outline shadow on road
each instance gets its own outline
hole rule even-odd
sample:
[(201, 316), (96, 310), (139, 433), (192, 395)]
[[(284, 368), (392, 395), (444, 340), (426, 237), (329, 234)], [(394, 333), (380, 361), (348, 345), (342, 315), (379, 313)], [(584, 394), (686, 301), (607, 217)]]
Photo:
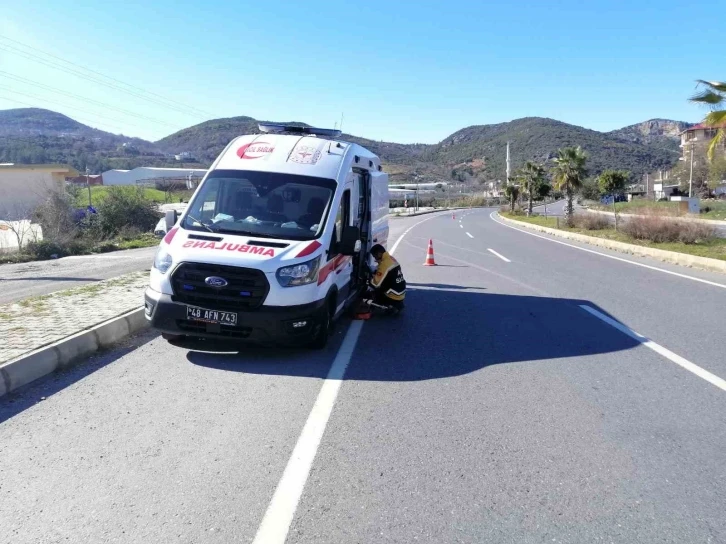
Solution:
[(0, 424), (64, 389), (76, 383), (128, 354), (140, 346), (156, 338), (158, 334), (151, 331), (146, 331), (125, 340), (117, 345), (97, 353), (86, 361), (79, 364), (46, 376), (0, 398)]
[[(436, 379), (467, 374), (491, 365), (579, 357), (622, 351), (636, 347), (639, 343), (582, 310), (579, 305), (586, 304), (602, 312), (606, 312), (590, 302), (581, 300), (495, 294), (472, 291), (434, 289), (409, 289), (405, 313), (395, 318), (377, 317), (366, 323), (345, 376), (349, 380), (384, 381), (415, 381)], [(310, 352), (300, 355), (299, 351), (265, 350), (229, 346), (232, 351), (226, 353), (190, 351), (186, 358), (193, 364), (216, 369), (255, 374), (325, 377), (328, 371), (330, 358), (324, 355), (311, 360)]]

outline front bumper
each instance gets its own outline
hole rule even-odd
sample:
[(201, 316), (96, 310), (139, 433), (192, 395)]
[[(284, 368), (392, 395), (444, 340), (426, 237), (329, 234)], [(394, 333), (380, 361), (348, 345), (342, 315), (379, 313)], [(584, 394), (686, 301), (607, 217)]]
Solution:
[[(236, 326), (218, 325), (186, 320), (186, 304), (172, 301), (171, 295), (163, 294), (147, 288), (145, 295), (145, 316), (151, 327), (162, 332), (178, 335), (184, 335), (203, 338), (226, 339), (265, 344), (282, 343), (291, 345), (307, 343), (317, 325), (325, 321), (325, 298), (309, 304), (294, 306), (263, 306), (255, 310), (238, 312), (238, 322)], [(305, 325), (299, 326), (302, 321)]]

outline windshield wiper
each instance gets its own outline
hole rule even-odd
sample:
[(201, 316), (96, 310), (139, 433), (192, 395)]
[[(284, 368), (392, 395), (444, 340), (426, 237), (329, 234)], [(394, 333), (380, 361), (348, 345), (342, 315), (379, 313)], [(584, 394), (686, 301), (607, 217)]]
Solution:
[(190, 219), (206, 229), (209, 232), (214, 233), (218, 231), (213, 230), (210, 226), (203, 222), (198, 219), (197, 219), (190, 215), (185, 216), (189, 219)]

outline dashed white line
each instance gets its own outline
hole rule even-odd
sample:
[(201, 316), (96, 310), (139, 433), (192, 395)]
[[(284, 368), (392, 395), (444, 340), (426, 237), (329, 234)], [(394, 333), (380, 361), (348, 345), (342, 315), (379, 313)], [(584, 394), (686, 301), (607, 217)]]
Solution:
[(471, 238), (475, 238), (468, 232), (466, 232), (466, 235)]
[(519, 232), (562, 245), (615, 260), (671, 275), (726, 289), (726, 285), (664, 269), (615, 256), (585, 248), (557, 240), (519, 228), (506, 224), (498, 220), (494, 217), (497, 212), (492, 212), (489, 217), (497, 223), (501, 225)]
[(512, 261), (510, 260), (494, 250), (490, 248), (487, 248), (487, 250), (502, 260), (509, 263)]
[[(364, 321), (353, 321), (346, 334), (339, 350), (324, 381), (315, 403), (299, 437), (254, 539), (253, 544), (284, 544), (297, 507), (339, 392), (346, 370), (352, 358), (356, 344), (362, 330)], [(412, 225), (396, 241), (389, 253), (393, 254), (407, 233), (416, 226), (437, 216), (431, 216)]]
[(587, 305), (579, 305), (582, 309), (639, 342), (643, 345), (712, 384), (726, 392), (726, 380), (719, 377), (691, 362), (660, 345), (602, 313)]
[(389, 252), (389, 254), (393, 255), (401, 241), (403, 240), (404, 236), (410, 232), (414, 228), (422, 223), (441, 216), (442, 218), (443, 214), (433, 214), (427, 218), (420, 221), (416, 223), (407, 229), (398, 239), (393, 246)]
[(461, 226), (459, 227), (463, 229), (464, 228), (462, 224), (458, 225)]

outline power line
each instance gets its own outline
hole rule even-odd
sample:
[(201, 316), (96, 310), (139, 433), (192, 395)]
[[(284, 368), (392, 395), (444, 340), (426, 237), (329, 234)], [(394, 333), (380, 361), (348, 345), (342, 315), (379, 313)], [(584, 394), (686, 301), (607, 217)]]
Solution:
[(47, 85), (0, 70), (0, 74), (2, 74), (7, 78), (23, 83), (28, 84), (76, 99), (88, 103), (92, 103), (102, 107), (120, 112), (152, 123), (165, 125), (176, 129), (176, 125), (145, 116), (108, 104), (73, 93)]
[[(97, 121), (82, 117), (76, 117), (77, 120), (81, 120), (89, 123), (93, 123), (103, 127), (110, 128), (116, 130), (123, 131), (123, 129), (117, 126), (106, 123), (98, 123)], [(38, 107), (34, 104), (31, 104), (26, 102), (0, 95), (0, 98), (8, 101), (20, 104), (31, 107)], [(12, 136), (0, 136), (0, 137), (4, 137), (13, 138)]]
[[(189, 107), (180, 108), (148, 96), (144, 96), (144, 91), (138, 92), (124, 88), (115, 83), (110, 83), (92, 75), (86, 74), (76, 69), (67, 67), (59, 66), (50, 62), (42, 57), (27, 52), (10, 45), (4, 44), (0, 44), (0, 50), (13, 54), (15, 54), (32, 61), (46, 66), (104, 86), (136, 97), (147, 101), (190, 116), (197, 117), (203, 117), (198, 114), (192, 113)], [(54, 56), (50, 54), (44, 53), (50, 56)], [(107, 78), (109, 76), (101, 76)], [(7, 39), (1, 36), (0, 38)]]
[[(123, 120), (122, 120), (100, 114), (70, 105), (66, 104), (66, 103), (42, 97), (26, 91), (21, 92), (0, 84), (0, 89), (12, 93), (16, 95), (27, 96), (27, 97), (72, 109), (91, 115), (114, 122), (123, 123), (127, 123)], [(134, 126), (138, 126), (128, 122), (128, 125)]]
[(0, 35), (0, 39), (12, 42), (23, 47), (53, 58), (60, 61), (88, 72), (94, 74), (143, 93), (156, 97), (168, 102), (177, 104), (188, 110), (194, 110), (205, 116), (213, 116), (210, 112), (185, 104), (175, 100), (141, 88), (107, 75), (95, 70), (83, 66), (53, 54), (48, 52), (23, 43), (17, 40)]

